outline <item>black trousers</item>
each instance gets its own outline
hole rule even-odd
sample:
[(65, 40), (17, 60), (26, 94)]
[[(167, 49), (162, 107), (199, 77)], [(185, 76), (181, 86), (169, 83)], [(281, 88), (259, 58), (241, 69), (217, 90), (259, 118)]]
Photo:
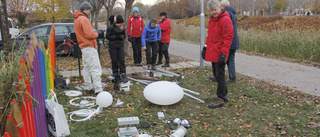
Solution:
[(147, 64), (155, 64), (157, 58), (158, 48), (158, 42), (147, 42), (146, 45), (146, 56)]
[(159, 49), (158, 53), (159, 55), (158, 62), (162, 62), (163, 55), (164, 55), (166, 62), (164, 63), (169, 64), (170, 60), (168, 49), (169, 47), (169, 43), (159, 43)]
[(225, 65), (227, 64), (223, 63), (224, 64), (218, 63), (213, 63), (212, 61), (212, 66), (213, 74), (215, 77), (218, 84), (217, 91), (217, 96), (221, 98), (223, 98), (227, 96), (228, 90), (227, 92), (227, 87), (225, 81)]
[(124, 60), (125, 57), (124, 46), (117, 47), (109, 46), (109, 51), (111, 59), (112, 65), (112, 69), (113, 75), (121, 73), (126, 73), (125, 61)]
[(133, 52), (134, 63), (137, 64), (142, 62), (142, 56), (141, 51), (142, 47), (141, 42), (141, 37), (135, 37), (137, 38), (132, 37), (131, 39), (132, 43), (131, 41), (132, 44)]

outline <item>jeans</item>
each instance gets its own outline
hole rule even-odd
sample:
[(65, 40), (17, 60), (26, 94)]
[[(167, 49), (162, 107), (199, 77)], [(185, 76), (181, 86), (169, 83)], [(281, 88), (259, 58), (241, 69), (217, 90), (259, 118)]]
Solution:
[(131, 39), (132, 43), (131, 41), (132, 44), (133, 52), (134, 63), (137, 64), (142, 62), (142, 56), (141, 51), (142, 47), (141, 42), (141, 37), (132, 37)]
[(159, 55), (158, 62), (162, 62), (163, 54), (166, 60), (166, 64), (169, 64), (170, 60), (168, 49), (169, 47), (169, 43), (159, 43), (159, 49), (158, 53)]
[(117, 47), (109, 46), (109, 51), (111, 59), (112, 65), (112, 69), (113, 75), (120, 73), (118, 72), (122, 73), (126, 73), (125, 61), (124, 60), (125, 55), (124, 50), (124, 46)]
[(223, 63), (224, 64), (218, 63), (213, 63), (212, 61), (212, 66), (213, 74), (215, 77), (218, 84), (217, 91), (217, 96), (220, 98), (224, 98), (226, 97), (228, 92), (227, 87), (225, 81), (225, 64)]
[(147, 42), (146, 47), (146, 56), (147, 64), (151, 64), (154, 65), (156, 61), (157, 57), (158, 49), (158, 42)]
[(229, 75), (230, 80), (231, 79), (232, 79), (236, 78), (236, 74), (235, 63), (235, 56), (236, 50), (231, 50), (230, 49), (227, 63)]
[[(101, 77), (102, 71), (100, 62), (97, 49), (94, 48), (89, 46), (90, 47), (88, 47), (81, 49), (82, 54), (83, 68), (83, 75), (85, 86), (85, 90), (91, 90), (91, 85), (93, 84), (96, 93), (101, 92), (102, 92)], [(93, 83), (92, 84), (91, 77), (92, 76)]]

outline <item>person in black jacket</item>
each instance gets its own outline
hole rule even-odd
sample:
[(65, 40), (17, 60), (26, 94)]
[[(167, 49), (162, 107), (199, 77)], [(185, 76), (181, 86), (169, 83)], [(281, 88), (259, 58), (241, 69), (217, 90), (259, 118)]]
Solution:
[(109, 40), (109, 51), (112, 62), (112, 69), (113, 75), (115, 78), (115, 83), (117, 84), (121, 82), (125, 83), (128, 82), (128, 78), (126, 76), (126, 71), (125, 62), (124, 57), (125, 59), (124, 44), (124, 40), (126, 37), (125, 30), (123, 26), (124, 21), (121, 15), (117, 15), (115, 18), (114, 23), (107, 28), (106, 38)]
[[(237, 21), (236, 10), (232, 7), (230, 6), (230, 2), (227, 0), (222, 0), (220, 3), (222, 9), (225, 9), (228, 13), (233, 24), (234, 28), (234, 35), (231, 46), (230, 47), (228, 59), (226, 63), (227, 63), (229, 75), (229, 79), (225, 82), (227, 83), (231, 83), (236, 82), (236, 76), (235, 59), (235, 54), (237, 49), (239, 49), (239, 39), (237, 31)], [(214, 76), (210, 76), (210, 79), (214, 81), (216, 81), (215, 77)]]

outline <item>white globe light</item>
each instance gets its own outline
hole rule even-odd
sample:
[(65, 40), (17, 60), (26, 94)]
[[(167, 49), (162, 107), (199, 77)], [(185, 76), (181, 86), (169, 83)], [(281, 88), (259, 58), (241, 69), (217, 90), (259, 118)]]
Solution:
[(178, 85), (172, 82), (166, 81), (160, 81), (149, 84), (144, 90), (144, 97), (149, 101), (155, 104), (160, 105), (170, 105), (174, 104), (178, 102), (183, 98), (184, 94), (184, 93), (181, 87)]
[(109, 92), (103, 91), (104, 92), (100, 92), (97, 96), (96, 99), (96, 103), (101, 107), (107, 107), (111, 105), (113, 101), (113, 97), (112, 96)]
[(179, 118), (175, 118), (173, 122), (173, 123), (178, 125), (179, 124), (181, 123), (181, 119)]
[(185, 127), (188, 126), (189, 126), (189, 124), (188, 120), (184, 119), (180, 121), (182, 122), (180, 124)]

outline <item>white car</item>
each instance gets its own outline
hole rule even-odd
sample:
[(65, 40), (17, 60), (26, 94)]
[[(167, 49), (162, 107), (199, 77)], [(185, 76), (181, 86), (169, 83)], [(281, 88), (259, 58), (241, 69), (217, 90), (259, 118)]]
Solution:
[(15, 23), (15, 21), (10, 18), (8, 18), (9, 33), (11, 34), (11, 38), (14, 38), (19, 35), (19, 30)]

